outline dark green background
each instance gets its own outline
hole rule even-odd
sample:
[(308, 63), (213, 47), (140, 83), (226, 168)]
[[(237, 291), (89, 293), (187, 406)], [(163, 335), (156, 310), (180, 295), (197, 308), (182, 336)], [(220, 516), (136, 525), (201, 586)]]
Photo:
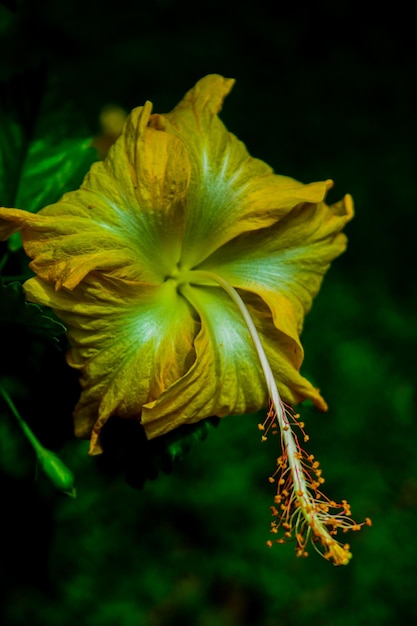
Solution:
[[(58, 84), (63, 103), (74, 102), (90, 133), (96, 132), (99, 111), (104, 104), (115, 103), (129, 109), (151, 99), (157, 112), (169, 111), (199, 78), (213, 71), (238, 80), (225, 104), (222, 119), (254, 155), (270, 163), (278, 172), (306, 182), (332, 178), (336, 184), (328, 199), (337, 200), (349, 191), (356, 202), (356, 219), (346, 228), (350, 241), (348, 252), (335, 262), (305, 323), (305, 373), (319, 385), (331, 408), (325, 416), (307, 407), (302, 410), (313, 451), (322, 462), (329, 496), (348, 499), (358, 521), (369, 515), (375, 525), (349, 537), (354, 557), (349, 567), (335, 568), (315, 554), (297, 561), (291, 546), (265, 548), (273, 493), (266, 479), (273, 467), (278, 441), (260, 445), (255, 416), (227, 418), (170, 473), (148, 483), (142, 491), (133, 490), (85, 455), (85, 445), (73, 441), (65, 448), (64, 458), (77, 474), (78, 499), (53, 494), (37, 479), (24, 443), (2, 439), (2, 454), (16, 459), (13, 471), (2, 478), (3, 566), (0, 579), (3, 595), (2, 614), (7, 625), (182, 626), (382, 626), (417, 622), (415, 593), (416, 557), (417, 462), (415, 448), (415, 290), (416, 56), (412, 18), (397, 2), (386, 14), (381, 7), (369, 17), (349, 2), (320, 2), (307, 8), (267, 2), (137, 2), (122, 0), (106, 5), (98, 1), (10, 2), (0, 5), (0, 78), (5, 80), (23, 70), (45, 65)], [(50, 397), (57, 422), (65, 408), (52, 392)]]

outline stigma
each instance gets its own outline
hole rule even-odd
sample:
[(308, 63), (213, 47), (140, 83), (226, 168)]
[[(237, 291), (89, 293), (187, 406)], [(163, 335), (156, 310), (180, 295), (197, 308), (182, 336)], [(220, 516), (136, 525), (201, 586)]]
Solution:
[(265, 421), (257, 426), (262, 433), (261, 439), (265, 442), (269, 433), (280, 434), (282, 453), (277, 459), (275, 472), (269, 477), (269, 482), (276, 484), (276, 493), (271, 511), (273, 518), (269, 532), (276, 538), (266, 541), (269, 548), (275, 543), (281, 544), (294, 541), (296, 556), (307, 557), (310, 545), (326, 559), (338, 566), (348, 564), (352, 556), (349, 544), (339, 540), (339, 534), (360, 530), (363, 525), (371, 525), (371, 521), (368, 517), (363, 523), (359, 524), (352, 519), (350, 506), (345, 499), (338, 503), (330, 499), (320, 490), (325, 480), (319, 463), (312, 454), (308, 454), (299, 443), (308, 441), (300, 416), (278, 398), (278, 405), (272, 402)]

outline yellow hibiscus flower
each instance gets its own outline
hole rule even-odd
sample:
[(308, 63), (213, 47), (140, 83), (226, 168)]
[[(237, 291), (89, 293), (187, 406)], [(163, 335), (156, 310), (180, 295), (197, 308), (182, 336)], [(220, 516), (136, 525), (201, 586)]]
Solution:
[(27, 299), (51, 307), (67, 326), (70, 345), (68, 364), (80, 371), (82, 392), (74, 413), (76, 435), (90, 439), (90, 454), (100, 453), (100, 431), (110, 416), (140, 420), (149, 439), (161, 435), (177, 427), (213, 416), (252, 413), (272, 403), (267, 430), (273, 423), (281, 428), (283, 448), (279, 482), (292, 490), (289, 498), (278, 489), (276, 500), (283, 511), (271, 529), (293, 527), (298, 553), (305, 554), (305, 538), (320, 539), (325, 555), (336, 563), (348, 562), (349, 551), (331, 537), (336, 526), (346, 526), (347, 508), (329, 522), (323, 507), (316, 513), (317, 481), (305, 479), (308, 460), (293, 433), (291, 414), (283, 402), (291, 405), (308, 398), (322, 411), (327, 407), (318, 390), (299, 374), (304, 354), (299, 338), (303, 322), (331, 261), (346, 249), (346, 237), (340, 232), (353, 215), (351, 196), (329, 207), (324, 200), (332, 181), (305, 184), (274, 173), (266, 163), (251, 157), (242, 143), (224, 127), (217, 115), (234, 81), (214, 74), (201, 79), (172, 112), (165, 115), (153, 114), (150, 101), (132, 111), (121, 134), (103, 162), (94, 163), (79, 190), (66, 193), (60, 201), (34, 214), (18, 209), (0, 209), (0, 238), (19, 230), (35, 276), (25, 283)]

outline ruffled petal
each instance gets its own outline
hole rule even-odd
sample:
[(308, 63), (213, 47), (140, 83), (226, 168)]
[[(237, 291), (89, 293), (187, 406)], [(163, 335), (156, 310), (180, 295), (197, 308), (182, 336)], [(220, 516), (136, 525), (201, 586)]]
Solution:
[(324, 275), (332, 261), (346, 249), (346, 237), (341, 231), (345, 225), (353, 216), (353, 203), (350, 196), (346, 196), (342, 201), (329, 206), (324, 203), (300, 205), (272, 227), (245, 234), (226, 244), (197, 268), (219, 274), (234, 287), (252, 292), (260, 296), (268, 305), (272, 313), (275, 326), (294, 340), (294, 349), (301, 355), (301, 346), (299, 340), (305, 314), (310, 310), (312, 302), (320, 287)]
[(152, 115), (150, 102), (131, 112), (121, 135), (103, 162), (94, 164), (79, 190), (65, 194), (61, 200), (35, 215), (16, 209), (0, 209), (0, 238), (21, 229), (23, 243), (37, 277), (25, 284), (29, 300), (50, 306), (67, 325), (70, 344), (68, 363), (80, 371), (83, 390), (74, 414), (77, 435), (91, 438), (91, 453), (100, 452), (99, 432), (110, 415), (141, 420), (149, 438), (213, 415), (239, 414), (257, 411), (268, 404), (267, 387), (250, 334), (235, 303), (221, 288), (193, 282), (189, 275), (202, 271), (214, 273), (238, 289), (255, 324), (283, 399), (292, 404), (309, 397), (320, 410), (327, 408), (317, 389), (300, 375), (303, 353), (299, 338), (303, 321), (330, 262), (345, 249), (345, 236), (340, 232), (353, 213), (350, 198), (329, 207), (323, 202), (331, 181), (305, 185), (291, 178), (275, 175), (268, 165), (250, 156), (244, 145), (228, 132), (217, 115), (234, 81), (213, 74), (201, 80), (169, 115)]
[(69, 364), (80, 371), (83, 391), (74, 412), (76, 436), (91, 439), (90, 453), (100, 453), (99, 432), (110, 415), (116, 415), (123, 418), (140, 418), (142, 406), (156, 399), (187, 372), (195, 360), (193, 341), (199, 329), (199, 323), (187, 301), (177, 294), (174, 282), (168, 281), (160, 286), (143, 287), (138, 284), (93, 274), (71, 291), (64, 288), (57, 292), (36, 277), (24, 283), (28, 300), (51, 307), (67, 326), (71, 348), (67, 358)]
[[(222, 417), (233, 414), (252, 413), (269, 405), (267, 387), (250, 334), (234, 302), (219, 287), (184, 287), (183, 293), (197, 311), (201, 319), (201, 329), (195, 341), (196, 359), (188, 372), (165, 391), (155, 400), (145, 405), (142, 411), (142, 422), (148, 438), (157, 437), (182, 424), (196, 422), (212, 415)], [(292, 343), (287, 337), (274, 328), (269, 310), (253, 297), (248, 309), (260, 335), (264, 348), (283, 398), (289, 402), (297, 402), (310, 397), (320, 409), (325, 409), (326, 405), (315, 388), (299, 374), (300, 359), (294, 354)]]
[(145, 107), (135, 109), (129, 117), (122, 135), (110, 151), (105, 161), (94, 163), (79, 190), (65, 194), (59, 202), (43, 209), (36, 215), (16, 209), (0, 209), (0, 235), (5, 238), (16, 230), (21, 230), (25, 250), (32, 259), (31, 268), (42, 279), (54, 283), (57, 289), (63, 286), (72, 289), (91, 271), (100, 270), (119, 277), (153, 284), (162, 282), (165, 276), (171, 272), (179, 258), (185, 217), (184, 199), (188, 186), (190, 172), (186, 149), (181, 140), (174, 135), (147, 127), (152, 107), (149, 102)]
[[(44, 281), (52, 283), (57, 291), (63, 286), (71, 290), (81, 282), (88, 273), (94, 270), (105, 271), (114, 275), (147, 283), (160, 283), (160, 274), (156, 265), (152, 266), (144, 257), (141, 262), (141, 254), (136, 242), (129, 241), (129, 234), (88, 217), (88, 204), (91, 194), (80, 190), (64, 196), (61, 202), (46, 208), (36, 214), (17, 209), (0, 208), (0, 218), (5, 236), (20, 230), (25, 251), (33, 260), (30, 264), (31, 269)], [(99, 206), (105, 211), (107, 207), (106, 203), (95, 198), (95, 209)]]
[(229, 93), (234, 81), (218, 75), (209, 75), (199, 81), (171, 113), (164, 115), (153, 115), (150, 122), (152, 126), (177, 134), (187, 147), (191, 165), (190, 185), (186, 201), (187, 216), (181, 262), (183, 267), (190, 269), (227, 241), (246, 231), (270, 226), (301, 202), (318, 202), (322, 200), (328, 186), (327, 181), (305, 185), (289, 177), (275, 175), (270, 167), (263, 162), (250, 156), (243, 143), (227, 130), (217, 115), (221, 108), (224, 97)]

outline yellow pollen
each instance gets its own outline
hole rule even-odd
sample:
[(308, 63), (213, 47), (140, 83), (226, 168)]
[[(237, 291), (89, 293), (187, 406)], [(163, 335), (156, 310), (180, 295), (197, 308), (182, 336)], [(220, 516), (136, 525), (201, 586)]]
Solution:
[[(304, 557), (308, 554), (306, 546), (309, 539), (316, 551), (337, 566), (347, 564), (351, 557), (349, 544), (337, 541), (338, 532), (345, 533), (350, 530), (357, 531), (365, 524), (370, 525), (372, 521), (368, 518), (360, 525), (350, 518), (350, 506), (346, 500), (339, 503), (326, 497), (319, 488), (325, 482), (320, 464), (312, 454), (307, 454), (300, 445), (296, 434), (291, 430), (292, 439), (288, 440), (285, 427), (281, 430), (282, 453), (276, 460), (276, 470), (269, 480), (273, 477), (277, 490), (273, 501), (279, 506), (271, 508), (272, 515), (276, 520), (271, 531), (276, 537), (272, 543), (283, 543), (294, 540), (296, 555)], [(281, 408), (285, 415), (285, 424), (289, 430), (292, 425), (302, 431), (304, 441), (306, 436), (303, 430), (304, 424), (296, 422), (290, 408), (282, 404)], [(272, 415), (270, 419), (277, 419), (277, 415)], [(278, 536), (281, 528), (282, 535)]]

